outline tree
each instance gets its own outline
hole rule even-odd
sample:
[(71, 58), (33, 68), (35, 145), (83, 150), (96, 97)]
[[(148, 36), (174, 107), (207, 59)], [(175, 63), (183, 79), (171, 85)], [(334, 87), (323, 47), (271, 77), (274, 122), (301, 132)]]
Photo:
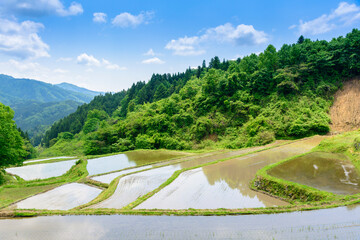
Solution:
[(17, 164), (22, 163), (27, 153), (23, 148), (24, 142), (19, 132), (16, 127), (15, 123), (13, 120), (14, 112), (11, 108), (0, 103), (0, 169), (8, 166)]
[(302, 44), (303, 43), (305, 39), (303, 35), (301, 35), (298, 40), (297, 42), (298, 44)]

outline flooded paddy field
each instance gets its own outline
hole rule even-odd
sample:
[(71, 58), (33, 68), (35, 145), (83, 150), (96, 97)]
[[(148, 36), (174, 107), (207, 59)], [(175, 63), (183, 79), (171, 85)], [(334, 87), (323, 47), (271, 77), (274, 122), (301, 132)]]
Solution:
[(63, 160), (69, 159), (73, 159), (77, 157), (64, 156), (60, 156), (62, 157), (55, 157), (40, 159), (30, 160), (26, 160), (22, 163), (25, 164), (37, 162), (41, 162), (50, 160), (54, 160), (65, 159)]
[(307, 152), (317, 145), (323, 138), (321, 137), (316, 137), (305, 140), (296, 142), (257, 153), (252, 154), (196, 169), (188, 171), (183, 173), (169, 185), (135, 208), (137, 209), (183, 209), (192, 208), (205, 209), (228, 208), (243, 208), (264, 207), (286, 205), (287, 203), (264, 194), (254, 191), (249, 188), (249, 183), (254, 177), (257, 171), (265, 166), (296, 155)]
[[(172, 165), (152, 169), (122, 177), (119, 181), (116, 191), (111, 197), (99, 203), (89, 207), (90, 208), (122, 208), (134, 201), (138, 198), (155, 189), (171, 177), (174, 172), (181, 169), (188, 168), (214, 161), (247, 153), (253, 151), (259, 150), (268, 147), (266, 146), (245, 149), (216, 154), (209, 156), (202, 157)], [(104, 180), (111, 181), (108, 175), (92, 178), (95, 180)], [(110, 177), (117, 177), (119, 173), (115, 173), (115, 175)], [(195, 185), (198, 183), (194, 182), (192, 183)]]
[(337, 194), (343, 194), (352, 195), (360, 192), (360, 176), (358, 171), (351, 162), (345, 155), (322, 152), (314, 152), (283, 163), (269, 170), (268, 174), (275, 177), (302, 184), (306, 185), (325, 191), (331, 192)]
[(90, 201), (100, 194), (101, 190), (97, 188), (88, 186), (88, 185), (76, 183), (70, 183), (40, 194), (34, 196), (26, 199), (15, 204), (11, 206), (11, 208), (28, 209), (37, 209), (60, 210), (68, 210), (78, 206), (86, 203)]
[(66, 161), (62, 161), (60, 162), (48, 163), (40, 164), (24, 166), (11, 168), (7, 168), (6, 170), (7, 172), (12, 174), (17, 175), (27, 181), (30, 180), (40, 179), (44, 179), (52, 177), (56, 177), (60, 176), (64, 174), (75, 164), (76, 160), (70, 160)]
[(29, 240), (38, 239), (95, 239), (99, 240), (106, 239), (209, 239), (307, 239), (357, 239), (360, 234), (360, 208), (357, 204), (353, 206), (303, 212), (299, 212), (265, 215), (214, 216), (147, 216), (125, 215), (95, 216), (52, 216), (16, 219), (0, 219), (0, 239), (25, 239)]
[(87, 170), (88, 170), (90, 176), (93, 175), (105, 173), (132, 167), (147, 164), (163, 161), (173, 158), (178, 157), (185, 156), (187, 155), (179, 152), (163, 151), (135, 151), (133, 152), (103, 157), (88, 160)]
[(186, 168), (195, 166), (225, 158), (231, 157), (248, 153), (254, 151), (260, 150), (269, 147), (282, 143), (287, 141), (276, 141), (275, 143), (269, 144), (265, 146), (261, 146), (232, 151), (224, 152), (226, 153), (217, 152), (213, 153), (209, 157), (207, 153), (206, 156), (193, 156), (176, 160), (172, 160), (141, 167), (128, 169), (122, 171), (106, 174), (100, 176), (92, 177), (92, 179), (101, 182), (109, 184), (112, 180), (121, 175), (139, 171), (156, 167), (166, 165), (173, 163), (175, 164), (179, 161), (183, 161), (180, 164), (181, 168)]

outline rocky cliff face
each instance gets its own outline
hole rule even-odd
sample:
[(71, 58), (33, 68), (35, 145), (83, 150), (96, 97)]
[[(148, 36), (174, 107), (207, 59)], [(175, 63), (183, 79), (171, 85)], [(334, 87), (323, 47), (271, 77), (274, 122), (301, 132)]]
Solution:
[(343, 88), (336, 93), (334, 97), (334, 103), (330, 110), (330, 116), (332, 122), (330, 126), (332, 133), (338, 132), (342, 132), (355, 130), (360, 128), (360, 78), (356, 78), (345, 82)]

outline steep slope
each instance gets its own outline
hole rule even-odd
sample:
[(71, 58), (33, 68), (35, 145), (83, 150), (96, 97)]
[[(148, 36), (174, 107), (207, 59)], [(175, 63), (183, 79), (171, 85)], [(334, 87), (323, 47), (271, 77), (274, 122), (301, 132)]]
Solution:
[(70, 100), (66, 100), (68, 101), (43, 103), (35, 101), (27, 101), (23, 103), (18, 103), (13, 105), (13, 110), (15, 111), (15, 115), (14, 119), (18, 127), (27, 132), (32, 141), (33, 145), (37, 145), (40, 143), (41, 137), (40, 135), (51, 125), (56, 121), (76, 111), (76, 110), (82, 103)]
[(343, 88), (337, 91), (334, 98), (334, 102), (330, 110), (331, 123), (330, 126), (332, 132), (339, 132), (350, 131), (355, 130), (360, 128), (360, 78), (356, 78), (351, 80), (344, 83)]

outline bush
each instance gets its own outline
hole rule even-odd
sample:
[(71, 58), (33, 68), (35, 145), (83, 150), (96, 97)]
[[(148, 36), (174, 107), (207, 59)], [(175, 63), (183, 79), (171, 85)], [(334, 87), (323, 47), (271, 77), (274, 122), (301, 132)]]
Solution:
[(135, 144), (136, 149), (152, 149), (154, 148), (155, 140), (151, 137), (147, 135), (141, 135), (141, 134), (136, 137)]

